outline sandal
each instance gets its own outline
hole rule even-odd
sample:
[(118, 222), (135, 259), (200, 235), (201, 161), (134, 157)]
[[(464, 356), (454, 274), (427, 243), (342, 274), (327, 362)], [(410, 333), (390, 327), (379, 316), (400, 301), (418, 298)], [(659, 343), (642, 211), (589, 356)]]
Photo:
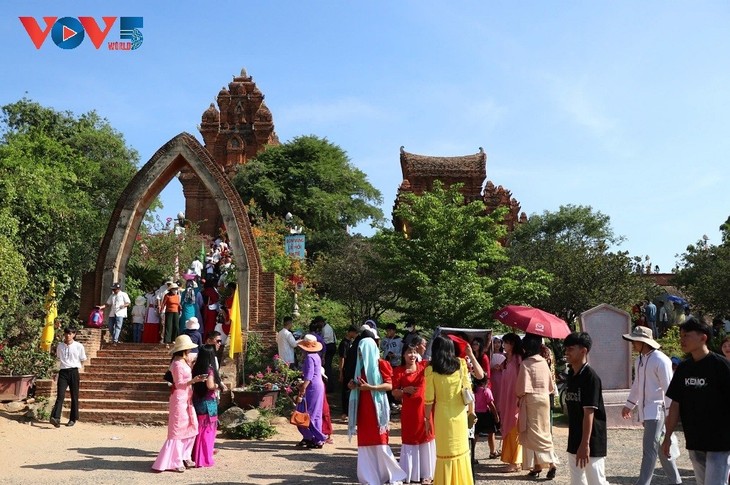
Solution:
[(309, 442), (308, 443), (306, 447), (308, 449), (319, 449), (323, 448), (323, 443), (319, 443)]
[(187, 468), (193, 468), (196, 466), (194, 462), (190, 460), (184, 460), (183, 463), (186, 469)]
[(496, 452), (491, 452), (489, 455), (489, 459), (494, 459), (499, 457), (501, 455), (495, 451)]
[(310, 441), (304, 439), (302, 440), (296, 444), (295, 443), (295, 447), (300, 448), (307, 448), (310, 442)]

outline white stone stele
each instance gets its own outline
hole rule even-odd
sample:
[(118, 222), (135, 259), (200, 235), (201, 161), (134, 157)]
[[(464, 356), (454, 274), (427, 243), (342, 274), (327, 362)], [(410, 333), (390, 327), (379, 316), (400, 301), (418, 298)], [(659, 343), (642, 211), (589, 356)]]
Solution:
[(588, 363), (594, 369), (601, 379), (603, 388), (603, 397), (607, 415), (607, 424), (608, 428), (625, 427), (635, 427), (641, 425), (635, 419), (624, 420), (621, 415), (621, 411), (628, 396), (631, 385), (632, 363), (631, 347), (629, 342), (623, 339), (621, 335), (631, 333), (631, 317), (629, 313), (608, 304), (601, 304), (584, 312), (579, 316), (581, 329), (591, 335), (593, 343), (592, 348), (588, 355)]

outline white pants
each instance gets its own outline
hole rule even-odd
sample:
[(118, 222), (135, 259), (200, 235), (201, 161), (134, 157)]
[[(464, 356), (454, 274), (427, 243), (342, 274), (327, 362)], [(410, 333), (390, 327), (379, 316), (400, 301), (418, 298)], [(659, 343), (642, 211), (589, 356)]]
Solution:
[(576, 455), (568, 453), (568, 461), (571, 479), (571, 485), (608, 485), (605, 474), (605, 457), (589, 457), (589, 463), (583, 468), (579, 468), (576, 464)]

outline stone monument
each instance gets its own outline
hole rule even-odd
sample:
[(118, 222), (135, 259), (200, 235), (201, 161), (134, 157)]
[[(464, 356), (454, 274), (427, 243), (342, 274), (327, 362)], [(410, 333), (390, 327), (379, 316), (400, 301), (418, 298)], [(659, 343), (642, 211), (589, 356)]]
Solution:
[(641, 425), (634, 420), (624, 420), (621, 415), (621, 411), (631, 388), (632, 366), (631, 346), (629, 342), (623, 340), (622, 335), (631, 332), (631, 319), (630, 314), (620, 309), (607, 304), (602, 304), (583, 312), (580, 316), (581, 329), (590, 334), (594, 344), (588, 355), (588, 362), (594, 369), (600, 377), (603, 385), (603, 397), (607, 415), (607, 427), (633, 427)]

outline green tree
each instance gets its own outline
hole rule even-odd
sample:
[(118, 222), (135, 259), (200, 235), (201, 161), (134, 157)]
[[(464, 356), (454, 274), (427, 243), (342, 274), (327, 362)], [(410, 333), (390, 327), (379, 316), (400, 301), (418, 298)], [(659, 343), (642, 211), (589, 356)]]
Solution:
[(239, 167), (233, 183), (245, 202), (253, 199), (263, 216), (282, 218), (288, 213), (294, 214), (307, 228), (309, 254), (334, 247), (346, 237), (347, 227), (355, 225), (370, 218), (377, 222), (383, 218), (382, 212), (374, 203), (382, 202), (381, 193), (369, 183), (365, 174), (353, 166), (344, 150), (327, 140), (313, 136), (300, 136), (284, 144), (269, 147), (246, 164)]
[(432, 191), (419, 196), (407, 195), (395, 211), (396, 215), (407, 222), (408, 234), (386, 229), (382, 230), (372, 239), (381, 258), (380, 275), (392, 294), (401, 298), (391, 305), (426, 328), (441, 325), (464, 327), (484, 326), (493, 322), (493, 312), (507, 303), (528, 303), (545, 294), (548, 275), (542, 271), (528, 271), (520, 267), (506, 265), (508, 259), (505, 249), (499, 242), (507, 233), (502, 221), (505, 213), (502, 209), (485, 216), (484, 204), (478, 201), (466, 205), (457, 185), (445, 190), (437, 181)]
[(730, 217), (721, 227), (722, 241), (719, 245), (710, 244), (709, 239), (705, 236), (694, 244), (689, 245), (686, 250), (681, 256), (680, 268), (672, 280), (672, 283), (682, 289), (689, 299), (696, 310), (716, 316), (730, 316), (730, 301), (727, 290), (730, 284)]
[(60, 313), (76, 313), (78, 308), (81, 275), (94, 268), (100, 240), (106, 228), (114, 203), (135, 172), (138, 159), (136, 151), (127, 147), (122, 136), (93, 111), (79, 116), (69, 112), (60, 112), (26, 99), (3, 106), (0, 122), (0, 197), (6, 210), (6, 219), (17, 226), (16, 233), (7, 237), (22, 259), (31, 291), (25, 292), (24, 303), (41, 301), (52, 278), (56, 279)]
[(541, 214), (532, 215), (527, 222), (518, 226), (509, 239), (509, 253), (512, 264), (520, 265), (530, 270), (544, 270), (552, 275), (548, 293), (534, 301), (533, 305), (560, 316), (572, 325), (581, 313), (601, 303), (608, 303), (620, 308), (629, 309), (632, 303), (646, 297), (651, 288), (634, 270), (633, 263), (627, 252), (611, 251), (610, 247), (620, 245), (622, 238), (614, 235), (608, 216), (587, 206), (562, 205), (557, 212), (546, 211)]
[(337, 248), (332, 252), (317, 259), (312, 272), (319, 291), (340, 302), (346, 307), (350, 323), (355, 326), (368, 318), (379, 320), (384, 313), (398, 303), (398, 295), (393, 293), (390, 288), (382, 284), (382, 275), (379, 270), (383, 265), (383, 256), (377, 253), (371, 240), (358, 236), (348, 238), (345, 244)]

